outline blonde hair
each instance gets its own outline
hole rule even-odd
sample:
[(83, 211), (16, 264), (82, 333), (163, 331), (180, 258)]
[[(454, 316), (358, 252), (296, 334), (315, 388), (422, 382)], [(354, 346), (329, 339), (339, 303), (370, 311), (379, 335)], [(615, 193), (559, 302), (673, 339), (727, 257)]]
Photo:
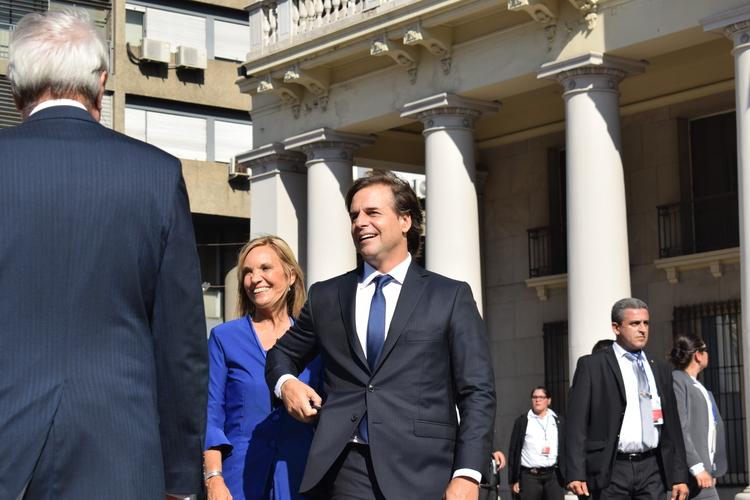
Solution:
[(265, 246), (272, 248), (282, 262), (285, 275), (292, 283), (287, 291), (286, 298), (287, 312), (292, 318), (297, 318), (306, 300), (306, 294), (303, 273), (291, 249), (284, 240), (276, 236), (269, 235), (255, 238), (244, 245), (239, 253), (237, 267), (238, 289), (238, 296), (236, 309), (238, 316), (254, 315), (255, 307), (249, 298), (243, 284), (245, 273), (243, 269), (243, 263), (249, 253), (255, 248)]

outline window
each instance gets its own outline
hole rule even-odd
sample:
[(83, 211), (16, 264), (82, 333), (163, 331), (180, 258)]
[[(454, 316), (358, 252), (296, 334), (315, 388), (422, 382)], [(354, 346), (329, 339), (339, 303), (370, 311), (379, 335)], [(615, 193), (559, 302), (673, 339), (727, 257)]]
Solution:
[(734, 247), (739, 245), (739, 221), (737, 175), (737, 157), (735, 113), (731, 112), (688, 121), (680, 121), (680, 180), (681, 202), (658, 207), (659, 237), (659, 256), (662, 258)]
[(727, 439), (728, 471), (726, 475), (718, 479), (718, 485), (727, 486), (745, 486), (748, 482), (748, 478), (745, 448), (745, 432), (741, 384), (743, 365), (740, 325), (741, 321), (740, 301), (734, 300), (726, 302), (677, 307), (673, 311), (673, 335), (686, 334), (700, 335), (707, 345), (709, 354), (709, 366), (699, 375), (703, 383), (713, 394), (724, 422)]
[(136, 103), (126, 102), (125, 113), (125, 130), (126, 134), (154, 145), (182, 159), (206, 161), (229, 162), (234, 155), (252, 148), (252, 126), (249, 119), (245, 113), (226, 110), (205, 109), (198, 107), (182, 106), (183, 109), (176, 109), (174, 103), (167, 109), (157, 107), (158, 104), (146, 99), (127, 99)]
[(562, 416), (566, 414), (568, 388), (569, 387), (568, 350), (568, 324), (566, 320), (561, 322), (545, 323), (543, 327), (544, 357), (544, 366), (545, 370), (544, 383), (552, 398), (552, 407), (557, 414)]
[(171, 52), (176, 52), (178, 46), (183, 46), (204, 49), (209, 58), (243, 61), (249, 48), (249, 28), (245, 13), (208, 6), (196, 7), (196, 11), (181, 10), (168, 7), (162, 8), (146, 4), (135, 4), (127, 3), (126, 8), (126, 42), (133, 46), (141, 46), (143, 37), (170, 43)]
[(10, 83), (5, 76), (0, 76), (0, 129), (14, 126), (21, 123), (21, 118), (19, 113), (17, 112), (11, 92)]

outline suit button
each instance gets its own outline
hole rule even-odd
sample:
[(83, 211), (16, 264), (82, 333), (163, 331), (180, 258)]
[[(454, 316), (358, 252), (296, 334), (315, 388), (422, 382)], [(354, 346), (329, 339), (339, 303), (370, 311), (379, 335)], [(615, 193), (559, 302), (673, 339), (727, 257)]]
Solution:
[(368, 391), (372, 393), (373, 392), (375, 391), (375, 386), (371, 384), (369, 385), (368, 386)]
[(354, 413), (351, 417), (351, 421), (354, 422), (357, 420), (357, 415), (355, 414)]

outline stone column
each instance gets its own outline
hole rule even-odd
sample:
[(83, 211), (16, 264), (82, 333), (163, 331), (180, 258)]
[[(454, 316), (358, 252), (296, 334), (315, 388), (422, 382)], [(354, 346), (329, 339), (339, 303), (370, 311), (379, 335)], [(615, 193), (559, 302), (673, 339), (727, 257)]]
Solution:
[(610, 309), (615, 301), (631, 295), (626, 204), (623, 167), (620, 152), (619, 82), (627, 75), (642, 72), (646, 63), (592, 53), (571, 59), (543, 64), (538, 78), (555, 78), (564, 88), (566, 127), (568, 286), (568, 336), (570, 372), (572, 376), (579, 356), (590, 353), (596, 340), (612, 337)]
[(356, 266), (356, 254), (350, 231), (351, 224), (345, 204), (345, 195), (352, 182), (353, 150), (374, 143), (374, 136), (354, 134), (340, 133), (327, 128), (321, 128), (287, 139), (284, 143), (287, 150), (303, 151), (307, 157), (307, 264), (306, 283), (308, 287), (315, 282), (327, 279), (351, 270)]
[[(741, 310), (741, 333), (744, 395), (743, 400), (743, 413), (745, 417), (745, 435), (750, 437), (750, 398), (747, 391), (750, 385), (750, 166), (750, 4), (742, 7), (715, 15), (701, 21), (706, 31), (720, 30), (733, 41), (733, 52), (735, 64), (735, 74), (737, 146), (739, 198), (740, 252)], [(735, 500), (750, 500), (750, 485), (735, 496)], [(746, 460), (750, 461), (750, 446), (745, 449)], [(740, 435), (729, 439), (741, 439)]]
[(442, 93), (406, 104), (402, 111), (401, 117), (418, 119), (423, 122), (426, 152), (425, 159), (426, 187), (426, 262), (427, 268), (443, 275), (469, 283), (480, 312), (482, 311), (482, 285), (476, 176), (474, 132), (474, 123), (484, 112), (496, 112), (500, 104), (459, 97), (451, 94)]

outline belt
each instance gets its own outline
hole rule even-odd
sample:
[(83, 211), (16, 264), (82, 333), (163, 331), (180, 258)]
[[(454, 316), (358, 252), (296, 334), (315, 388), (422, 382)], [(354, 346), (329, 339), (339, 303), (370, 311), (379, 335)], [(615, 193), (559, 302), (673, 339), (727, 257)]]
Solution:
[(557, 466), (541, 467), (536, 467), (528, 468), (530, 467), (521, 466), (521, 471), (529, 473), (533, 475), (540, 475), (555, 471), (557, 468)]
[(657, 450), (651, 449), (643, 452), (633, 453), (620, 452), (619, 450), (616, 454), (616, 459), (620, 460), (633, 461), (640, 461), (655, 455)]

